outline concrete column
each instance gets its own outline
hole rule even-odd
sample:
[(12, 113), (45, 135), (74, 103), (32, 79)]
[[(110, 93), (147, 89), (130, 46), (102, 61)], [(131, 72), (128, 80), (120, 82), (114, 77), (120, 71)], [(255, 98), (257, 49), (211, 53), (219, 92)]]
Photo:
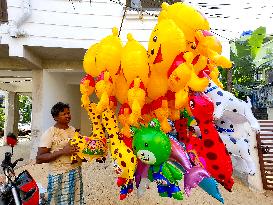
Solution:
[(32, 113), (31, 132), (32, 148), (30, 156), (30, 160), (34, 160), (36, 156), (39, 140), (39, 139), (42, 134), (42, 130), (43, 108), (42, 104), (43, 96), (43, 70), (33, 70), (32, 73)]
[(14, 133), (17, 137), (18, 135), (18, 131), (19, 113), (19, 102), (17, 93), (13, 92), (7, 92), (5, 98), (5, 117), (4, 132), (4, 136), (6, 137), (8, 133)]
[(18, 93), (15, 93), (14, 98), (14, 119), (13, 128), (13, 132), (17, 137), (18, 135), (18, 124), (20, 119), (19, 108), (19, 97)]

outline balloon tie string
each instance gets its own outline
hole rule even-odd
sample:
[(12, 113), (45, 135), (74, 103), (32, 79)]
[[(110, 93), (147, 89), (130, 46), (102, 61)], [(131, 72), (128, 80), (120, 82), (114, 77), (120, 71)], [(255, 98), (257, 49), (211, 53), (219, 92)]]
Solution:
[(121, 23), (119, 30), (118, 38), (120, 35), (121, 31), (126, 14), (127, 8), (125, 5), (124, 10), (124, 11)]

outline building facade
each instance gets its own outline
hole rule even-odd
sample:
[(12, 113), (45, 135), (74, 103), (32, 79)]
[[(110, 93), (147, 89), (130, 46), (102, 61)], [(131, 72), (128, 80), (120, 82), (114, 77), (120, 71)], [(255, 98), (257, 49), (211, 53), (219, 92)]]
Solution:
[[(72, 125), (80, 129), (83, 134), (89, 134), (91, 129), (88, 121), (87, 114), (81, 109), (80, 102), (79, 82), (84, 75), (82, 67), (82, 61), (85, 51), (92, 45), (111, 33), (111, 29), (115, 26), (119, 29), (121, 38), (124, 44), (126, 43), (126, 37), (128, 33), (132, 33), (136, 40), (140, 41), (147, 49), (147, 44), (151, 30), (156, 23), (157, 19), (155, 16), (159, 11), (160, 4), (155, 5), (154, 1), (122, 0), (45, 0), (0, 0), (1, 4), (0, 10), (1, 14), (0, 21), (0, 90), (7, 91), (6, 104), (6, 113), (8, 117), (5, 123), (5, 133), (12, 132), (16, 132), (18, 121), (18, 93), (24, 93), (32, 96), (32, 138), (34, 142), (41, 136), (42, 132), (54, 123), (50, 113), (51, 106), (60, 100), (71, 104), (72, 118)], [(228, 39), (219, 37), (225, 49), (222, 55), (229, 56), (229, 48)], [(217, 11), (207, 17), (214, 16), (208, 21), (212, 23), (212, 28), (216, 27), (217, 18), (215, 18)], [(136, 10), (135, 8), (145, 9), (145, 11)], [(221, 22), (222, 27), (228, 24)], [(227, 6), (232, 4), (222, 4)]]

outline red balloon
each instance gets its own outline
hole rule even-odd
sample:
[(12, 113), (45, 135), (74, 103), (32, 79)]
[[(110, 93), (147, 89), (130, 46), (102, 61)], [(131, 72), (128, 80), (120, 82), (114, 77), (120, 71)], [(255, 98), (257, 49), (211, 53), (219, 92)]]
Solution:
[(92, 76), (88, 74), (86, 75), (82, 78), (81, 83), (82, 84), (87, 80), (89, 80), (89, 86), (94, 87), (95, 86), (95, 82)]
[(203, 93), (192, 92), (189, 97), (189, 103), (191, 111), (200, 129), (202, 138), (200, 139), (196, 138), (195, 141), (201, 141), (199, 143), (198, 156), (203, 158), (205, 160), (206, 166), (207, 171), (221, 184), (230, 192), (234, 182), (232, 176), (232, 171), (233, 171), (231, 159), (229, 154), (216, 129), (214, 124), (213, 119), (214, 106), (212, 101)]

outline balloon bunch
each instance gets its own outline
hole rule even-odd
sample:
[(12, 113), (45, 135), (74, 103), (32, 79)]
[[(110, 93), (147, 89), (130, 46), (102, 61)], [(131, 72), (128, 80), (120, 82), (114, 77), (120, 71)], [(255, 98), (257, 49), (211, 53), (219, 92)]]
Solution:
[[(150, 181), (156, 181), (160, 196), (167, 196), (180, 200), (184, 198), (177, 182), (184, 176), (184, 192), (189, 195), (191, 189), (199, 186), (222, 203), (223, 199), (218, 189), (218, 182), (230, 191), (233, 185), (232, 172), (232, 165), (229, 152), (234, 146), (227, 151), (223, 141), (232, 139), (221, 135), (215, 127), (214, 122), (227, 118), (232, 119), (236, 116), (240, 123), (248, 121), (254, 130), (259, 130), (259, 125), (252, 113), (249, 104), (242, 102), (223, 89), (222, 83), (218, 79), (219, 75), (218, 66), (229, 69), (232, 65), (228, 59), (221, 55), (222, 49), (221, 44), (209, 30), (209, 23), (200, 12), (185, 3), (179, 3), (169, 5), (164, 2), (157, 23), (151, 33), (147, 51), (131, 34), (127, 34), (127, 42), (124, 47), (118, 35), (118, 28), (113, 28), (111, 34), (89, 48), (86, 53), (83, 60), (83, 68), (87, 74), (82, 80), (80, 86), (82, 107), (87, 111), (93, 126), (93, 132), (91, 136), (82, 136), (77, 132), (71, 143), (78, 145), (80, 152), (71, 158), (76, 161), (77, 157), (84, 159), (102, 158), (106, 156), (109, 148), (115, 171), (118, 175), (117, 184), (120, 188), (120, 200), (124, 199), (132, 192), (134, 179), (140, 194), (144, 192)], [(98, 103), (92, 103), (89, 98), (93, 93), (98, 97)], [(244, 146), (234, 150), (246, 150)], [(109, 145), (105, 142), (108, 135)], [(249, 163), (249, 157), (243, 156)], [(193, 122), (196, 122), (195, 129), (193, 129)], [(170, 133), (175, 133), (176, 138)]]

